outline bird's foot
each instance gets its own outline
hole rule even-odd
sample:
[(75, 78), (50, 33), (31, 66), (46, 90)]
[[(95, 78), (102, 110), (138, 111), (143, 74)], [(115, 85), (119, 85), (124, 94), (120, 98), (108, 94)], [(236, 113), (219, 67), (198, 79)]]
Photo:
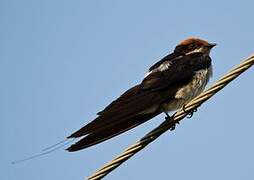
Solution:
[[(174, 113), (171, 117), (166, 111), (165, 113), (166, 115), (165, 120), (169, 120), (168, 121), (172, 120), (172, 116), (173, 118), (175, 114)], [(176, 126), (176, 124), (179, 124), (179, 122), (174, 122), (174, 124), (170, 127), (170, 131), (171, 131), (175, 130)]]
[(188, 113), (187, 118), (192, 118), (192, 117), (195, 111), (196, 112), (197, 112), (197, 108), (195, 108), (189, 111), (186, 111), (186, 108), (184, 104), (183, 109), (183, 111), (186, 113)]

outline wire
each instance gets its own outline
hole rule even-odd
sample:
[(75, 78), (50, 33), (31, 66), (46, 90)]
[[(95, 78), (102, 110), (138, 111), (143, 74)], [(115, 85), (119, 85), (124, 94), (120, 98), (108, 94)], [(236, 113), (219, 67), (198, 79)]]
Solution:
[(110, 162), (105, 165), (100, 169), (98, 170), (87, 179), (90, 180), (96, 180), (101, 179), (111, 172), (138, 152), (144, 148), (150, 143), (156, 139), (162, 134), (168, 130), (172, 127), (178, 122), (188, 115), (188, 113), (198, 107), (227, 85), (229, 83), (249, 68), (254, 64), (254, 54), (248, 58), (241, 63), (236, 67), (230, 71), (219, 80), (213, 85), (205, 91), (195, 98), (192, 101), (185, 105), (184, 110), (182, 109), (176, 112), (172, 119), (169, 121), (167, 120), (154, 129), (134, 144), (129, 147), (119, 155)]

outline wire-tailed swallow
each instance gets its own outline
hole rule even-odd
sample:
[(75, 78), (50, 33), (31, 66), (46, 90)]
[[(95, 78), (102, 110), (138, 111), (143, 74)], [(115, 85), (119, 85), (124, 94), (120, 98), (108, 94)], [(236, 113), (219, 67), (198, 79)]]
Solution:
[(125, 92), (118, 98), (109, 104), (104, 110), (100, 111), (95, 119), (66, 138), (82, 138), (77, 142), (66, 149), (71, 152), (80, 150), (94, 145), (120, 134), (141, 124), (164, 112), (174, 111), (182, 107), (191, 100), (203, 91), (212, 74), (212, 70), (211, 59), (209, 55), (211, 49), (216, 45), (197, 38), (188, 38), (177, 45), (173, 52), (162, 59), (150, 67), (142, 82), (131, 88)]

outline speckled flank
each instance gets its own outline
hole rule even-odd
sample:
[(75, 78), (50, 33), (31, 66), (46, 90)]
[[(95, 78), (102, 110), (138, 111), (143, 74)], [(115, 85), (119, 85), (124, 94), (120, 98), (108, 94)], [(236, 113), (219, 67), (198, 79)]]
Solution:
[(203, 70), (197, 71), (193, 78), (189, 84), (184, 86), (177, 91), (175, 95), (175, 99), (174, 100), (164, 104), (163, 105), (162, 107), (164, 111), (172, 111), (176, 110), (180, 108), (185, 104), (187, 103), (195, 97), (199, 95), (205, 88), (205, 87), (209, 80), (212, 74), (212, 65), (210, 68)]

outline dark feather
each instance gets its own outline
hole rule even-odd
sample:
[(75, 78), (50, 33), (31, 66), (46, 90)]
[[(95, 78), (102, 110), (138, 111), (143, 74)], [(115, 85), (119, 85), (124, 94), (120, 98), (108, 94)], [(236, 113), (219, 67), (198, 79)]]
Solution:
[[(86, 136), (66, 150), (73, 151), (79, 150), (106, 140), (130, 129), (152, 118), (161, 112), (161, 108), (160, 105), (173, 99), (176, 92), (180, 87), (187, 84), (192, 78), (195, 72), (201, 69), (208, 68), (211, 64), (211, 60), (209, 56), (203, 57), (201, 53), (197, 53), (184, 56), (180, 56), (174, 53), (167, 56), (150, 68), (151, 72), (140, 84), (131, 88), (110, 104), (103, 110), (98, 113), (98, 117), (68, 137), (69, 138), (73, 138)], [(170, 60), (170, 65), (165, 71), (161, 71), (157, 68), (164, 63), (168, 63)], [(146, 111), (152, 108), (154, 112)], [(141, 113), (145, 111), (146, 113)]]
[(149, 71), (151, 71), (157, 68), (163, 63), (167, 61), (171, 61), (171, 60), (176, 58), (182, 55), (180, 54), (182, 53), (172, 53), (166, 56), (156, 63), (152, 65), (149, 69)]
[(70, 147), (66, 149), (71, 152), (80, 150), (94, 145), (104, 141), (122, 133), (139, 125), (156, 116), (161, 112), (157, 111), (155, 112), (150, 114), (142, 115), (138, 115), (130, 119), (126, 119), (125, 121), (120, 123), (116, 123), (113, 127), (103, 129), (103, 130), (92, 133), (86, 136), (76, 143), (70, 146)]
[(79, 137), (86, 135), (93, 132), (99, 131), (108, 127), (114, 126), (117, 123), (123, 122), (127, 119), (133, 118), (141, 112), (146, 110), (156, 105), (158, 105), (166, 98), (160, 94), (153, 92), (146, 91), (140, 92), (136, 91), (138, 87), (137, 85), (136, 88), (132, 88), (127, 92), (114, 101), (107, 107), (102, 111), (100, 112), (98, 117), (79, 130), (68, 137), (68, 138), (72, 138)]
[[(143, 80), (141, 84), (141, 88), (144, 90), (159, 90), (164, 89), (178, 83), (182, 83), (187, 77), (187, 79), (193, 76), (195, 72), (196, 71), (207, 68), (211, 65), (211, 58), (208, 56), (203, 57), (203, 53), (194, 53), (196, 54), (192, 54), (172, 59), (167, 60), (170, 61), (170, 65), (166, 70), (162, 71), (154, 69), (153, 70), (155, 71), (150, 74)], [(160, 64), (160, 65), (164, 63), (169, 63), (165, 61), (164, 62)]]

